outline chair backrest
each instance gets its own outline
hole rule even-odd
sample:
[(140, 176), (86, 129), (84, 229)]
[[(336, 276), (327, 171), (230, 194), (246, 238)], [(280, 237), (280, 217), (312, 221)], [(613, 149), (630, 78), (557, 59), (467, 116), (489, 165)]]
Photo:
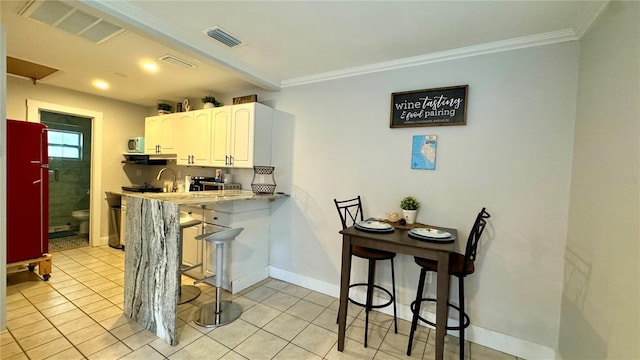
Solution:
[(363, 216), (361, 200), (360, 195), (355, 198), (346, 200), (337, 201), (339, 200), (334, 199), (334, 202), (339, 213), (342, 225), (344, 229), (352, 225), (358, 221), (363, 221)]
[(465, 263), (466, 265), (469, 261), (474, 262), (476, 258), (477, 252), (477, 248), (479, 240), (485, 228), (487, 223), (486, 219), (490, 218), (491, 215), (485, 210), (487, 209), (483, 207), (476, 217), (473, 227), (469, 235), (467, 243), (464, 258), (465, 256)]
[(236, 238), (245, 228), (234, 228), (217, 232), (199, 235), (194, 238), (197, 240), (201, 240), (203, 239), (210, 242), (218, 242), (232, 240)]

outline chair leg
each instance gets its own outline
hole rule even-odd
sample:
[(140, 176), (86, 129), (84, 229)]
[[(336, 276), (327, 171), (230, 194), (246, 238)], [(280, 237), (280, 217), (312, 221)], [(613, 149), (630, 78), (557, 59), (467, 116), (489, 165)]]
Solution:
[(394, 328), (396, 335), (398, 331), (397, 322), (397, 315), (396, 294), (395, 282), (394, 265), (394, 260), (395, 259), (391, 258), (391, 266), (392, 284), (393, 302), (394, 322)]
[(459, 315), (460, 335), (459, 339), (460, 345), (459, 343), (460, 349), (460, 360), (464, 360), (465, 337), (464, 318), (464, 313), (465, 315), (464, 308), (464, 276), (459, 276)]
[(368, 330), (369, 314), (372, 309), (373, 291), (374, 280), (375, 270), (375, 266), (376, 260), (369, 260), (369, 269), (367, 287), (366, 301), (365, 314), (365, 330), (364, 343), (364, 347), (367, 348), (368, 344), (367, 339), (368, 341)]
[(415, 309), (413, 309), (413, 314), (412, 321), (407, 350), (407, 356), (411, 356), (412, 345), (414, 334), (417, 328), (418, 320), (418, 315), (419, 317), (421, 303), (420, 299), (422, 298), (426, 276), (426, 269), (422, 268), (421, 269), (418, 287), (416, 294), (415, 305)]

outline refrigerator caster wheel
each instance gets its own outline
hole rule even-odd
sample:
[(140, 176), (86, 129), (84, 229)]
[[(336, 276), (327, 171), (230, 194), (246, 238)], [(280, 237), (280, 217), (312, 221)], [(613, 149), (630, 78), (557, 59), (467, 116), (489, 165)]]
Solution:
[(48, 274), (47, 274), (43, 275), (43, 277), (44, 281), (48, 281), (50, 277), (50, 275)]
[(34, 271), (35, 267), (35, 265), (29, 265), (27, 266), (29, 271), (32, 272)]

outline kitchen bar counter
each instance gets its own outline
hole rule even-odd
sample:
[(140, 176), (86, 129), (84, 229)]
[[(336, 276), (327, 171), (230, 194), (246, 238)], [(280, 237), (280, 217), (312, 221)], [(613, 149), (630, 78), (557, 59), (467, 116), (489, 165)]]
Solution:
[(264, 195), (255, 195), (250, 191), (229, 190), (225, 191), (207, 191), (183, 193), (126, 193), (127, 210), (126, 215), (126, 237), (124, 295), (124, 314), (172, 345), (177, 345), (178, 336), (176, 327), (177, 313), (180, 285), (180, 272), (182, 241), (179, 221), (181, 206), (211, 206), (224, 203), (263, 200), (271, 201), (289, 196), (284, 194)]
[(274, 200), (280, 198), (288, 197), (289, 195), (280, 193), (272, 194), (265, 194), (255, 195), (252, 191), (244, 190), (213, 190), (209, 191), (181, 192), (158, 193), (148, 192), (143, 193), (123, 192), (123, 195), (170, 202), (182, 206), (190, 206), (211, 205), (216, 203), (232, 201), (255, 200)]

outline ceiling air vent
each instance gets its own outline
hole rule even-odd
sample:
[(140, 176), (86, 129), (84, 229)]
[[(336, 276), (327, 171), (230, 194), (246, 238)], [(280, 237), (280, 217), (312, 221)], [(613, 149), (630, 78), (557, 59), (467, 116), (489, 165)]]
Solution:
[(65, 3), (55, 0), (48, 0), (46, 1), (30, 1), (19, 11), (19, 15), (26, 17), (44, 24), (52, 26), (74, 35), (80, 36), (92, 42), (99, 44), (123, 32), (124, 29), (105, 20), (79, 10)]
[(169, 54), (157, 58), (160, 60), (170, 64), (178, 67), (190, 69), (195, 67), (196, 65), (193, 64), (187, 61), (181, 59)]
[(223, 29), (218, 26), (213, 27), (209, 28), (202, 31), (204, 33), (208, 36), (214, 39), (231, 48), (235, 47), (243, 43), (232, 35), (227, 32), (227, 31)]

